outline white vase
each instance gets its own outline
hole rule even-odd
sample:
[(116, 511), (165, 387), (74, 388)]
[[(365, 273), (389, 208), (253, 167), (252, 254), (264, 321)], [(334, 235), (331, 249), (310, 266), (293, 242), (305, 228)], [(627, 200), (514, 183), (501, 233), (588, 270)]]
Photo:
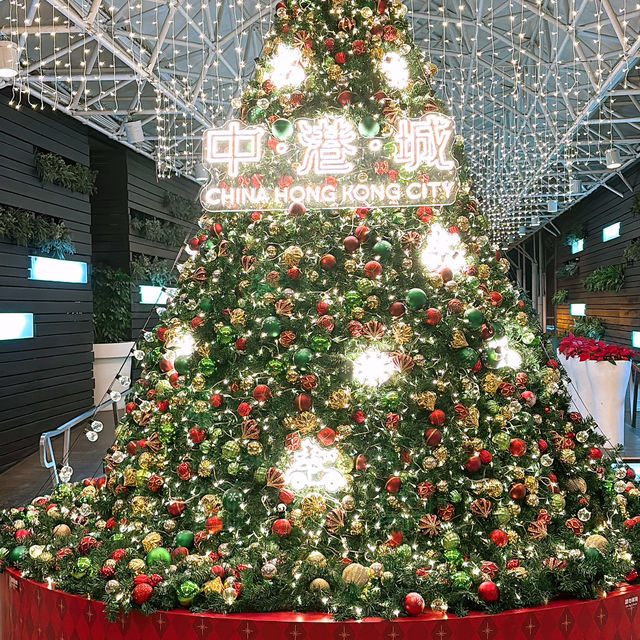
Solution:
[[(93, 345), (94, 361), (93, 367), (94, 379), (94, 405), (96, 406), (107, 400), (106, 395), (109, 389), (123, 392), (128, 388), (121, 385), (118, 381), (113, 381), (118, 374), (130, 377), (131, 373), (131, 352), (134, 342), (124, 342), (122, 343), (105, 343)], [(119, 403), (119, 407), (122, 408), (123, 403)]]
[(599, 429), (609, 442), (608, 446), (624, 445), (625, 396), (631, 373), (631, 361), (618, 361), (614, 364), (610, 362), (589, 360), (585, 362), (591, 389), (592, 413)]
[(565, 369), (571, 382), (568, 384), (567, 389), (570, 395), (570, 411), (583, 413), (580, 407), (582, 403), (577, 404), (575, 400), (579, 400), (576, 379), (574, 374), (576, 359), (567, 357), (563, 354), (557, 351), (558, 359)]

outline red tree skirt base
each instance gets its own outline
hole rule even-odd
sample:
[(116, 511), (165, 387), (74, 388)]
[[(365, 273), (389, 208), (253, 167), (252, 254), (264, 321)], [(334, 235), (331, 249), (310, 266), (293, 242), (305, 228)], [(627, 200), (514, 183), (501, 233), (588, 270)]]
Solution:
[(0, 576), (0, 639), (5, 640), (121, 640), (440, 640), (640, 640), (639, 587), (626, 587), (615, 591), (604, 599), (585, 601), (558, 601), (544, 607), (511, 611), (495, 615), (474, 614), (464, 618), (432, 614), (392, 621), (370, 619), (360, 622), (335, 622), (324, 614), (296, 614), (290, 613), (222, 615), (216, 614), (194, 614), (181, 610), (156, 613), (147, 617), (137, 611), (115, 623), (107, 622), (101, 603), (49, 589), (45, 585), (21, 578), (17, 572), (10, 570)]

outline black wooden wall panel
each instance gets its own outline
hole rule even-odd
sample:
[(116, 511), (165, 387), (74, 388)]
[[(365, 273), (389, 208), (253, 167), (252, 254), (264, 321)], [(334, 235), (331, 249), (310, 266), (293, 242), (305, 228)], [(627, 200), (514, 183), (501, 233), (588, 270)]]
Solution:
[[(0, 244), (0, 312), (30, 312), (34, 314), (35, 338), (0, 342), (0, 367), (5, 373), (0, 390), (0, 471), (34, 451), (41, 431), (54, 428), (90, 407), (92, 403), (92, 297), (90, 283), (83, 285), (32, 281), (28, 279), (28, 256), (33, 253), (30, 249), (6, 242)], [(70, 231), (78, 253), (68, 259), (91, 263), (91, 214), (89, 197), (41, 182), (35, 171), (34, 154), (36, 149), (55, 152), (74, 162), (89, 165), (89, 146), (86, 128), (76, 121), (47, 109), (17, 111), (9, 106), (7, 97), (0, 94), (0, 203), (52, 216), (64, 221)]]
[[(617, 344), (631, 346), (631, 331), (640, 330), (640, 262), (627, 265), (625, 284), (619, 293), (611, 291), (591, 293), (584, 289), (583, 282), (596, 268), (624, 262), (623, 253), (632, 241), (640, 237), (640, 215), (633, 215), (632, 209), (636, 195), (640, 193), (640, 163), (625, 172), (625, 177), (632, 187), (633, 192), (617, 177), (608, 183), (624, 196), (619, 196), (607, 189), (601, 188), (580, 202), (556, 220), (557, 227), (564, 233), (580, 224), (584, 224), (586, 231), (583, 251), (573, 255), (570, 248), (558, 240), (555, 244), (556, 267), (576, 257), (580, 263), (577, 276), (567, 279), (557, 279), (556, 288), (569, 290), (569, 300), (555, 309), (557, 327), (562, 332), (569, 332), (575, 319), (569, 314), (570, 303), (586, 303), (587, 315), (599, 316), (606, 324), (605, 340)], [(602, 241), (602, 228), (621, 221), (620, 237), (606, 242)], [(552, 288), (549, 292), (549, 299), (553, 293)]]

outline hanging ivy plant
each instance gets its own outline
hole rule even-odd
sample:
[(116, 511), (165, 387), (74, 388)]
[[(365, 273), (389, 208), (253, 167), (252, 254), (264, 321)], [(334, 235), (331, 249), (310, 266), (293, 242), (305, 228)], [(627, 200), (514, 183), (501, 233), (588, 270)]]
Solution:
[(602, 338), (605, 334), (606, 326), (603, 320), (596, 316), (586, 316), (576, 320), (572, 330), (573, 334), (577, 336), (581, 336), (598, 340)]
[(58, 221), (50, 217), (21, 209), (0, 205), (0, 240), (7, 242), (14, 242), (19, 245), (32, 247), (35, 251), (57, 259), (64, 259), (66, 255), (74, 254), (76, 250), (71, 240), (71, 235), (69, 230), (62, 221)]
[(625, 250), (623, 255), (626, 263), (628, 264), (640, 260), (640, 238), (633, 241)]
[(584, 224), (580, 223), (575, 225), (564, 234), (564, 244), (570, 246), (574, 243), (580, 240), (584, 240), (586, 236), (586, 230)]
[(144, 238), (148, 240), (171, 248), (178, 247), (184, 243), (186, 234), (185, 230), (182, 226), (170, 222), (162, 221), (155, 217), (142, 214), (134, 214), (131, 218), (131, 230), (133, 234)]
[(38, 174), (42, 181), (66, 188), (72, 191), (88, 195), (94, 194), (95, 189), (95, 183), (97, 172), (84, 165), (77, 163), (68, 161), (58, 154), (49, 152), (37, 151), (35, 157), (35, 163)]
[(131, 277), (120, 269), (97, 266), (92, 269), (93, 309), (94, 343), (115, 343), (129, 341), (131, 331)]
[(173, 265), (172, 261), (156, 257), (152, 257), (142, 254), (135, 254), (130, 264), (131, 268), (131, 276), (133, 281), (141, 283), (149, 282), (154, 285), (161, 286), (176, 284), (177, 279), (177, 273), (173, 269)]
[(552, 297), (552, 304), (555, 306), (561, 305), (567, 301), (569, 296), (569, 293), (567, 289), (561, 289), (556, 291)]
[(202, 209), (197, 202), (188, 199), (179, 195), (166, 191), (165, 192), (163, 202), (165, 209), (174, 216), (183, 220), (194, 221), (202, 215)]
[(598, 268), (585, 279), (584, 283), (584, 287), (587, 291), (596, 292), (611, 290), (619, 292), (624, 285), (625, 277), (625, 264), (619, 264)]
[(579, 265), (577, 261), (572, 261), (566, 263), (562, 265), (557, 269), (556, 274), (559, 279), (564, 279), (573, 277), (577, 274)]

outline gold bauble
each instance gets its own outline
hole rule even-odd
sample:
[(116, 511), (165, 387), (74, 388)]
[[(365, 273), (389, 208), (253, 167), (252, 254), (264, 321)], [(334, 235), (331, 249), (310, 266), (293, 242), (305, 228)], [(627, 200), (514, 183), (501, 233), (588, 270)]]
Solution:
[(409, 342), (413, 335), (413, 331), (411, 327), (406, 324), (402, 322), (398, 322), (392, 326), (392, 334), (395, 340), (398, 344), (403, 345)]
[(342, 573), (342, 579), (345, 584), (353, 584), (360, 588), (362, 588), (367, 585), (370, 579), (369, 570), (364, 566), (358, 563), (352, 563), (345, 568)]
[(508, 509), (512, 516), (517, 516), (519, 515), (521, 511), (521, 506), (516, 503), (512, 503), (508, 505)]
[(326, 510), (326, 503), (325, 498), (321, 495), (312, 493), (304, 497), (301, 504), (302, 512), (305, 517), (312, 517), (318, 515)]
[(350, 530), (350, 534), (355, 536), (360, 535), (363, 533), (364, 529), (364, 525), (363, 521), (357, 520), (351, 524)]
[(221, 594), (223, 590), (223, 585), (222, 581), (220, 577), (216, 577), (215, 579), (205, 582), (203, 586), (203, 591), (206, 596), (214, 594)]
[(463, 332), (455, 328), (452, 333), (452, 339), (450, 345), (452, 348), (457, 349), (463, 348), (468, 346), (468, 342)]
[(537, 478), (533, 476), (526, 476), (524, 484), (528, 491), (534, 493), (538, 491), (539, 487), (539, 482)]
[(369, 309), (373, 309), (374, 310), (378, 308), (380, 303), (380, 301), (379, 297), (374, 295), (371, 295), (367, 297), (366, 301), (366, 305)]
[(212, 494), (205, 494), (200, 500), (200, 505), (205, 515), (208, 516), (212, 515), (218, 512), (222, 507), (222, 499), (220, 496)]
[(342, 508), (346, 511), (351, 511), (355, 509), (356, 503), (354, 496), (350, 495), (345, 495), (341, 501)]
[(204, 376), (200, 373), (196, 373), (193, 377), (191, 383), (192, 388), (196, 391), (203, 391), (206, 385), (206, 380)]
[(69, 526), (65, 524), (59, 524), (54, 527), (53, 532), (54, 537), (67, 537), (71, 535), (71, 531)]
[(344, 263), (344, 268), (347, 273), (352, 274), (357, 270), (357, 262), (354, 260), (346, 260)]
[(464, 232), (468, 231), (470, 227), (470, 223), (468, 218), (464, 216), (458, 216), (456, 222), (459, 229)]
[(314, 282), (318, 280), (319, 276), (319, 275), (318, 271), (312, 270), (307, 275), (307, 277), (310, 282)]
[(366, 313), (365, 309), (361, 307), (356, 307), (352, 310), (351, 314), (354, 319), (358, 320), (362, 320), (364, 317)]
[(153, 467), (154, 463), (154, 456), (150, 452), (146, 451), (140, 455), (138, 459), (138, 463), (141, 469), (149, 470)]
[(142, 541), (143, 548), (145, 549), (145, 552), (149, 553), (153, 549), (162, 545), (162, 538), (160, 534), (156, 532), (152, 532), (147, 534)]
[(562, 449), (560, 456), (561, 460), (565, 463), (571, 465), (575, 464), (576, 460), (576, 455), (574, 450), (568, 449)]
[(487, 280), (490, 276), (491, 274), (491, 270), (489, 265), (485, 264), (481, 264), (477, 266), (478, 273), (478, 277), (483, 280)]
[(518, 312), (516, 315), (516, 321), (522, 326), (526, 326), (528, 322), (528, 317), (526, 313), (524, 312)]
[(381, 47), (376, 45), (371, 48), (371, 57), (374, 59), (381, 60), (383, 59), (385, 55), (385, 50)]
[(237, 308), (232, 310), (229, 318), (232, 325), (236, 327), (245, 327), (247, 320), (247, 314), (243, 309)]
[(526, 501), (527, 505), (533, 507), (537, 507), (539, 504), (540, 500), (538, 495), (534, 493), (533, 493), (526, 495)]
[(516, 544), (519, 540), (520, 538), (517, 532), (509, 528), (506, 532), (508, 537), (509, 543), (510, 544)]
[(286, 375), (286, 380), (292, 384), (297, 384), (300, 379), (300, 375), (297, 371), (293, 370), (289, 370)]
[(327, 70), (327, 73), (330, 79), (335, 81), (336, 80), (342, 75), (342, 69), (339, 65), (335, 64), (334, 65), (330, 65)]
[(208, 412), (210, 408), (210, 406), (208, 402), (204, 400), (197, 400), (193, 405), (193, 411), (196, 413), (200, 414)]
[(137, 486), (137, 470), (133, 468), (127, 468), (124, 472), (124, 481), (123, 483), (125, 487), (133, 487)]
[(428, 282), (433, 288), (438, 289), (442, 288), (444, 285), (444, 281), (441, 275), (437, 273), (429, 273), (427, 277)]
[(413, 267), (413, 262), (414, 261), (409, 258), (404, 258), (402, 261), (402, 266), (404, 270), (408, 271), (412, 269)]
[(294, 418), (294, 428), (299, 430), (304, 435), (308, 434), (317, 430), (320, 424), (317, 416), (311, 412), (305, 411)]
[(326, 557), (319, 551), (313, 551), (308, 554), (307, 559), (308, 563), (315, 566), (322, 567), (326, 566), (327, 562)]
[(143, 496), (135, 496), (131, 502), (132, 514), (135, 516), (144, 516), (150, 513), (149, 503), (147, 498)]
[(303, 255), (303, 250), (298, 246), (293, 245), (286, 248), (282, 256), (282, 260), (286, 265), (290, 267), (298, 265), (302, 259)]
[(421, 393), (416, 396), (415, 400), (417, 405), (422, 408), (426, 410), (431, 411), (435, 408), (435, 404), (437, 399), (436, 393), (431, 391), (427, 391)]
[(336, 430), (338, 435), (339, 436), (344, 439), (345, 438), (349, 437), (352, 433), (353, 429), (351, 425), (347, 424), (339, 424)]
[(432, 611), (442, 613), (446, 612), (448, 609), (448, 604), (444, 599), (440, 598), (435, 598), (431, 603), (430, 607)]
[(603, 536), (599, 534), (591, 534), (585, 541), (584, 545), (585, 549), (596, 549), (600, 553), (604, 555), (606, 551), (608, 543), (607, 539)]
[(372, 577), (381, 577), (385, 569), (383, 564), (378, 562), (375, 562), (370, 565), (369, 570)]
[(277, 255), (278, 251), (277, 247), (273, 245), (270, 245), (266, 247), (265, 253), (268, 258), (275, 258)]
[(311, 591), (330, 591), (330, 585), (325, 579), (321, 578), (314, 578), (311, 582), (309, 587)]
[(346, 389), (342, 389), (332, 392), (328, 401), (329, 407), (334, 410), (348, 409), (351, 397), (350, 390)]
[(214, 466), (211, 460), (204, 459), (200, 463), (197, 470), (198, 475), (203, 478), (210, 477), (213, 471)]
[(260, 442), (256, 441), (250, 441), (247, 446), (247, 452), (251, 455), (256, 456), (261, 454), (263, 450), (263, 446)]
[(432, 456), (428, 456), (423, 459), (422, 465), (423, 469), (427, 471), (435, 469), (437, 466), (437, 460)]
[(146, 567), (145, 561), (139, 558), (133, 558), (128, 564), (128, 569), (133, 573), (137, 575), (141, 574), (145, 571)]
[(433, 454), (436, 459), (439, 463), (444, 463), (448, 458), (448, 452), (445, 446), (439, 446), (434, 450)]

